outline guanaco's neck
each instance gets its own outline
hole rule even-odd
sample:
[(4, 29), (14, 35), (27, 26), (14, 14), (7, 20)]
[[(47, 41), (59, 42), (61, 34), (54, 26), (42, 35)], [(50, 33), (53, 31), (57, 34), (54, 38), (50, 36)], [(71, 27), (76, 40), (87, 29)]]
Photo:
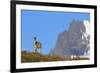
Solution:
[(36, 41), (36, 39), (34, 39), (34, 44)]

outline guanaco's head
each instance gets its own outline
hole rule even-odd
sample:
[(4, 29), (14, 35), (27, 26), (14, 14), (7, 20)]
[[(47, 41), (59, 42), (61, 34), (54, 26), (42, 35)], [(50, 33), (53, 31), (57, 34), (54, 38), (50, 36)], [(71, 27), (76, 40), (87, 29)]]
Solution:
[(36, 37), (34, 37), (34, 40), (36, 40)]

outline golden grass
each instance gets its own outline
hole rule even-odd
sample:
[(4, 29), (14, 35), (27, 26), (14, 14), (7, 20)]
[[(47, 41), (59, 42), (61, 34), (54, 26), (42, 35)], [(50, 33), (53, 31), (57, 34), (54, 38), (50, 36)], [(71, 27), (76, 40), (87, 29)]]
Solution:
[(63, 58), (58, 56), (53, 55), (53, 56), (48, 55), (44, 55), (37, 53), (33, 53), (35, 52), (30, 53), (26, 52), (25, 54), (25, 52), (21, 52), (21, 61), (22, 63), (33, 62), (44, 62), (57, 61), (68, 61), (81, 60), (89, 60), (89, 58), (75, 58), (71, 59), (71, 58), (66, 56), (66, 57)]

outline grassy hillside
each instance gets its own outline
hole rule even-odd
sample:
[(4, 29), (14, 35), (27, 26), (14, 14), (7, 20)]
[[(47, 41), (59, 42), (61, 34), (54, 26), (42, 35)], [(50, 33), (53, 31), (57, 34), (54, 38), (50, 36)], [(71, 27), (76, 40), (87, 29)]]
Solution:
[(65, 60), (63, 58), (56, 56), (44, 55), (37, 53), (31, 52), (33, 53), (23, 52), (21, 54), (21, 62), (42, 62), (55, 61), (60, 61)]
[(75, 58), (71, 59), (70, 57), (66, 57), (64, 58), (57, 56), (53, 55), (53, 56), (48, 55), (44, 55), (37, 53), (33, 52), (29, 53), (30, 52), (23, 51), (21, 54), (21, 61), (22, 63), (26, 63), (30, 62), (28, 63), (33, 62), (43, 62), (56, 61), (67, 61), (80, 60), (89, 60), (89, 58)]

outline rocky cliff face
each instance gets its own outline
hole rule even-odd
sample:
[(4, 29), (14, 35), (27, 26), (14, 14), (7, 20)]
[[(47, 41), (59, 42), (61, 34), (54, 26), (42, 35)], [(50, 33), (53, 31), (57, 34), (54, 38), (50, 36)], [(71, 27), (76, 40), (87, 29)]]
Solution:
[(64, 31), (58, 35), (58, 39), (57, 39), (55, 47), (51, 53), (51, 54), (56, 55), (63, 56), (61, 57), (74, 55), (76, 56), (79, 56), (88, 55), (90, 47), (89, 43), (90, 44), (89, 26), (89, 22), (88, 21), (84, 21), (72, 20), (71, 24), (70, 25), (69, 29)]

